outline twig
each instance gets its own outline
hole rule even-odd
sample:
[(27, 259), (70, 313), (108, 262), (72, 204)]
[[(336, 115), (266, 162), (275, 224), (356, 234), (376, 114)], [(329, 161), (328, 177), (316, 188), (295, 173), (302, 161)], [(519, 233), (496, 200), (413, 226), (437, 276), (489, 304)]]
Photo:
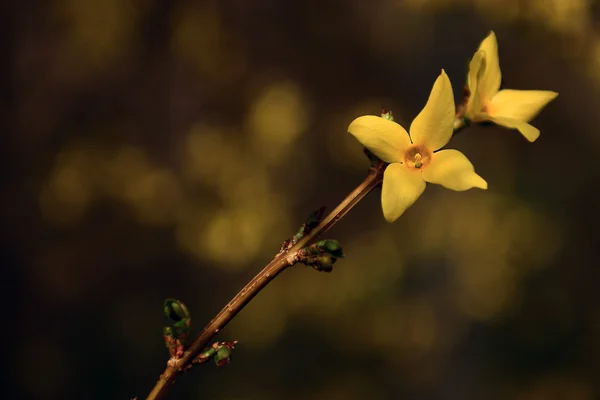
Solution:
[(158, 400), (164, 398), (178, 374), (190, 366), (195, 358), (200, 354), (215, 335), (220, 331), (272, 280), (285, 269), (294, 263), (298, 251), (322, 234), (326, 232), (338, 222), (372, 190), (383, 181), (383, 173), (387, 164), (380, 162), (371, 167), (367, 176), (340, 204), (315, 227), (288, 249), (280, 253), (239, 292), (200, 333), (179, 359), (173, 357), (167, 362), (167, 366), (146, 400)]

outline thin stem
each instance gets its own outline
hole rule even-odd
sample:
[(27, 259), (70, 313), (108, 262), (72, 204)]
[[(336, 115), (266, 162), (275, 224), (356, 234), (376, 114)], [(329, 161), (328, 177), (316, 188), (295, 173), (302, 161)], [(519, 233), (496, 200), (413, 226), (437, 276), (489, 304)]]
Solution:
[(192, 362), (204, 349), (214, 336), (226, 326), (267, 284), (288, 267), (293, 264), (293, 257), (298, 251), (320, 235), (326, 232), (338, 222), (371, 191), (381, 183), (383, 178), (383, 172), (387, 164), (381, 162), (369, 170), (369, 174), (343, 201), (314, 228), (288, 250), (279, 254), (256, 275), (209, 323), (200, 333), (189, 347), (179, 359), (171, 358), (168, 362), (166, 368), (146, 400), (156, 400), (163, 399), (178, 374), (190, 366)]

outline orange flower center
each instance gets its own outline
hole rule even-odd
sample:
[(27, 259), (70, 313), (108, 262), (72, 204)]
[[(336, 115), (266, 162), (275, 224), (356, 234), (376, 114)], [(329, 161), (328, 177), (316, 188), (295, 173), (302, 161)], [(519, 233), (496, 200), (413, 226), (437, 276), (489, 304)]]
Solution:
[(412, 145), (404, 152), (404, 165), (410, 169), (420, 170), (424, 168), (430, 164), (432, 156), (432, 152), (424, 145)]

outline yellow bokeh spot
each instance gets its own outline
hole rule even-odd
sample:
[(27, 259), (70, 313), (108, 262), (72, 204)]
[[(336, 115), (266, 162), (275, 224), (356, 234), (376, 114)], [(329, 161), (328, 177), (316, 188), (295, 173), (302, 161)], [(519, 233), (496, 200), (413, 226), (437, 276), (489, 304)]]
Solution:
[[(425, 57), (427, 49), (433, 44), (435, 32), (431, 27), (434, 23), (433, 14), (427, 12), (431, 2), (424, 0), (403, 0), (401, 1), (384, 2), (375, 7), (368, 13), (361, 13), (359, 22), (364, 23), (365, 17), (370, 17), (368, 25), (370, 41), (369, 51), (379, 55), (383, 59), (401, 63), (408, 57), (418, 59)], [(416, 36), (419, 40), (413, 40)], [(455, 4), (458, 0), (453, 0)], [(357, 115), (366, 115), (362, 113)]]
[(561, 247), (562, 241), (559, 229), (552, 220), (530, 208), (527, 204), (494, 196), (491, 192), (484, 195), (473, 193), (458, 197), (434, 198), (435, 205), (422, 222), (428, 229), (418, 230), (419, 238), (413, 242), (416, 250), (425, 254), (441, 253), (452, 262), (457, 305), (466, 314), (477, 319), (489, 319), (506, 309), (516, 298), (515, 294), (519, 278), (532, 269), (546, 265)]
[[(223, 147), (223, 141), (220, 134), (216, 131), (207, 126), (200, 124), (193, 126), (188, 135), (185, 143), (184, 172), (185, 176), (193, 180), (202, 178), (211, 177), (218, 165), (218, 161), (222, 158), (221, 153)], [(223, 156), (226, 159), (230, 157)]]
[(591, 0), (532, 0), (525, 2), (518, 0), (407, 0), (402, 2), (397, 2), (398, 6), (406, 6), (412, 8), (413, 12), (420, 11), (438, 12), (443, 9), (454, 9), (458, 7), (474, 5), (479, 12), (494, 20), (507, 22), (520, 19), (541, 24), (550, 29), (563, 34), (569, 34), (572, 38), (583, 39), (590, 29), (590, 14)]
[(364, 332), (373, 346), (385, 352), (395, 350), (402, 354), (408, 351), (414, 354), (421, 354), (429, 351), (436, 346), (438, 339), (437, 333), (439, 329), (432, 304), (425, 301), (416, 300), (406, 300), (401, 303), (390, 303), (385, 307), (375, 312), (369, 319), (369, 323)]
[(60, 64), (56, 71), (66, 79), (81, 77), (105, 68), (117, 65), (118, 61), (123, 62), (135, 41), (137, 29), (137, 23), (145, 10), (146, 2), (137, 2), (136, 8), (129, 1), (115, 0), (63, 0), (56, 2), (55, 17), (66, 28), (65, 35), (65, 40), (61, 42), (63, 46), (57, 53), (57, 59)]
[(171, 170), (154, 166), (142, 150), (126, 146), (112, 151), (100, 148), (88, 147), (68, 148), (57, 157), (55, 165), (41, 191), (39, 200), (42, 213), (47, 220), (62, 223), (74, 223), (80, 221), (95, 198), (105, 196), (128, 205), (140, 223), (153, 226), (171, 224), (176, 221), (184, 195), (178, 178)]
[(493, 257), (485, 257), (481, 254), (477, 261), (473, 258), (466, 260), (461, 258), (455, 262), (454, 279), (456, 305), (468, 316), (477, 320), (484, 320), (492, 318), (502, 311), (514, 301), (514, 294), (517, 282), (515, 272), (507, 266), (505, 260), (497, 260)]
[[(590, 37), (591, 41), (591, 45), (589, 51), (588, 61), (585, 65), (587, 72), (591, 77), (595, 81), (596, 85), (600, 85), (600, 36), (596, 34), (591, 34)], [(596, 135), (593, 136), (596, 137)]]
[(175, 221), (183, 194), (182, 193), (177, 179), (173, 173), (167, 170), (154, 170), (140, 177), (140, 179), (131, 183), (126, 190), (125, 195), (129, 203), (133, 208), (140, 222), (150, 225), (160, 225), (169, 224)]
[(283, 276), (282, 280), (291, 279), (287, 284), (289, 288), (287, 301), (293, 308), (310, 312), (314, 315), (330, 316), (334, 315), (354, 301), (364, 301), (387, 288), (403, 275), (403, 260), (389, 233), (383, 232), (364, 232), (351, 242), (343, 245), (348, 258), (340, 259), (334, 266), (334, 273), (329, 276), (323, 276), (312, 271), (301, 271), (295, 272), (293, 278)]
[(134, 147), (125, 146), (115, 151), (112, 155), (105, 157), (103, 168), (104, 174), (100, 183), (107, 195), (128, 204), (140, 222), (146, 225), (162, 225), (171, 224), (176, 221), (179, 208), (184, 196), (178, 177), (170, 170), (158, 167), (153, 164), (142, 150)]
[(477, 10), (488, 17), (498, 21), (509, 22), (517, 19), (522, 12), (523, 12), (520, 0), (474, 0)]
[(247, 150), (235, 135), (229, 135), (221, 129), (199, 124), (192, 128), (186, 141), (186, 151), (183, 166), (183, 173), (189, 184), (193, 186), (197, 180), (213, 190), (211, 197), (216, 201), (212, 205), (204, 204), (205, 212), (187, 210), (184, 214), (192, 216), (179, 218), (178, 239), (184, 248), (199, 257), (210, 260), (216, 266), (231, 268), (249, 267), (249, 262), (261, 252), (266, 235), (287, 235), (291, 229), (288, 215), (289, 199), (277, 192), (272, 183), (265, 165), (265, 158), (261, 153)]
[(136, 182), (149, 173), (152, 167), (144, 152), (140, 149), (129, 146), (123, 146), (108, 156), (104, 166), (105, 176), (102, 182), (103, 187), (106, 193), (110, 196), (118, 199), (125, 200), (128, 187), (131, 183)]
[(94, 188), (89, 178), (90, 170), (93, 166), (89, 157), (89, 152), (84, 148), (78, 148), (65, 150), (58, 157), (47, 181), (43, 187), (39, 197), (41, 211), (46, 220), (66, 224), (77, 222), (83, 217), (91, 202)]
[(200, 239), (202, 252), (211, 260), (220, 263), (224, 263), (228, 266), (233, 267), (245, 267), (246, 263), (254, 258), (260, 249), (262, 241), (264, 229), (260, 216), (252, 213), (241, 210), (219, 210), (202, 233)]
[(305, 108), (301, 93), (297, 85), (287, 81), (271, 84), (257, 97), (252, 106), (248, 118), (249, 129), (253, 139), (256, 152), (268, 161), (278, 165), (293, 147), (293, 143), (304, 130), (307, 124), (308, 113)]
[(184, 160), (183, 172), (185, 177), (190, 180), (199, 180), (207, 185), (212, 186), (221, 185), (225, 176), (232, 175), (231, 171), (241, 159), (241, 155), (238, 149), (237, 142), (231, 138), (227, 138), (224, 132), (203, 124), (197, 124), (190, 131), (186, 140), (186, 152)]
[(199, 2), (187, 2), (177, 6), (172, 14), (171, 24), (173, 31), (171, 46), (174, 54), (195, 67), (199, 75), (209, 77), (211, 82), (216, 82), (220, 84), (234, 83), (246, 70), (246, 58), (242, 44), (243, 39), (234, 35), (231, 30), (225, 29), (221, 21), (221, 16), (217, 7), (203, 5)]
[(251, 261), (261, 252), (264, 241), (268, 235), (276, 231), (280, 233), (281, 226), (288, 227), (287, 216), (283, 214), (281, 210), (271, 205), (258, 203), (259, 199), (248, 199), (248, 205), (221, 209), (215, 212), (211, 219), (196, 236), (197, 245), (194, 249), (197, 254), (214, 262), (223, 267), (238, 269), (252, 266)]
[(525, 9), (526, 15), (533, 20), (546, 23), (549, 28), (564, 34), (574, 34), (580, 38), (589, 29), (589, 9), (591, 4), (589, 0), (533, 0), (529, 2), (529, 7)]

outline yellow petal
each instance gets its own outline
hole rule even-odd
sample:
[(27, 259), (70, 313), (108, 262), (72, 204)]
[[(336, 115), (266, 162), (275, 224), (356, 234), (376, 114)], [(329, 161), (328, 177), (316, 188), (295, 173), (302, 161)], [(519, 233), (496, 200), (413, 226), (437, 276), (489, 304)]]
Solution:
[(527, 122), (533, 119), (547, 104), (558, 96), (558, 93), (551, 91), (529, 90), (511, 90), (507, 89), (499, 92), (493, 97), (488, 107), (488, 113), (495, 117), (505, 117)]
[(425, 181), (432, 183), (439, 184), (449, 189), (457, 191), (463, 191), (475, 187), (483, 189), (487, 189), (487, 182), (474, 172), (474, 167), (464, 154), (457, 150), (451, 149), (440, 151), (434, 154), (430, 165), (423, 170), (422, 174)]
[(489, 35), (483, 40), (478, 50), (484, 51), (485, 55), (484, 60), (484, 70), (478, 84), (478, 88), (480, 95), (484, 98), (491, 99), (499, 90), (501, 83), (501, 72), (499, 64), (498, 47), (497, 40), (494, 32), (492, 30)]
[(377, 116), (363, 116), (354, 120), (348, 127), (348, 132), (355, 136), (361, 144), (382, 160), (389, 163), (396, 162), (401, 162), (404, 152), (410, 145), (410, 137), (404, 128), (396, 123)]
[(471, 60), (467, 77), (467, 83), (470, 94), (467, 104), (466, 117), (472, 120), (476, 120), (476, 115), (481, 111), (482, 103), (480, 94), (477, 86), (482, 74), (484, 67), (483, 62), (485, 53), (482, 51), (477, 51)]
[(384, 217), (389, 222), (393, 222), (401, 216), (407, 208), (411, 206), (419, 197), (424, 191), (426, 184), (422, 177), (422, 175), (419, 171), (411, 170), (401, 164), (393, 163), (386, 168), (384, 175), (381, 200)]
[(504, 117), (499, 117), (489, 116), (489, 119), (498, 125), (508, 128), (513, 129), (517, 129), (528, 141), (533, 142), (539, 137), (540, 133), (539, 129), (536, 128), (526, 122), (510, 118)]
[(428, 100), (424, 108), (414, 120), (410, 127), (410, 132), (413, 143), (427, 146), (430, 150), (434, 151), (446, 145), (452, 136), (455, 113), (455, 106), (451, 83), (443, 68), (441, 72), (434, 84)]

